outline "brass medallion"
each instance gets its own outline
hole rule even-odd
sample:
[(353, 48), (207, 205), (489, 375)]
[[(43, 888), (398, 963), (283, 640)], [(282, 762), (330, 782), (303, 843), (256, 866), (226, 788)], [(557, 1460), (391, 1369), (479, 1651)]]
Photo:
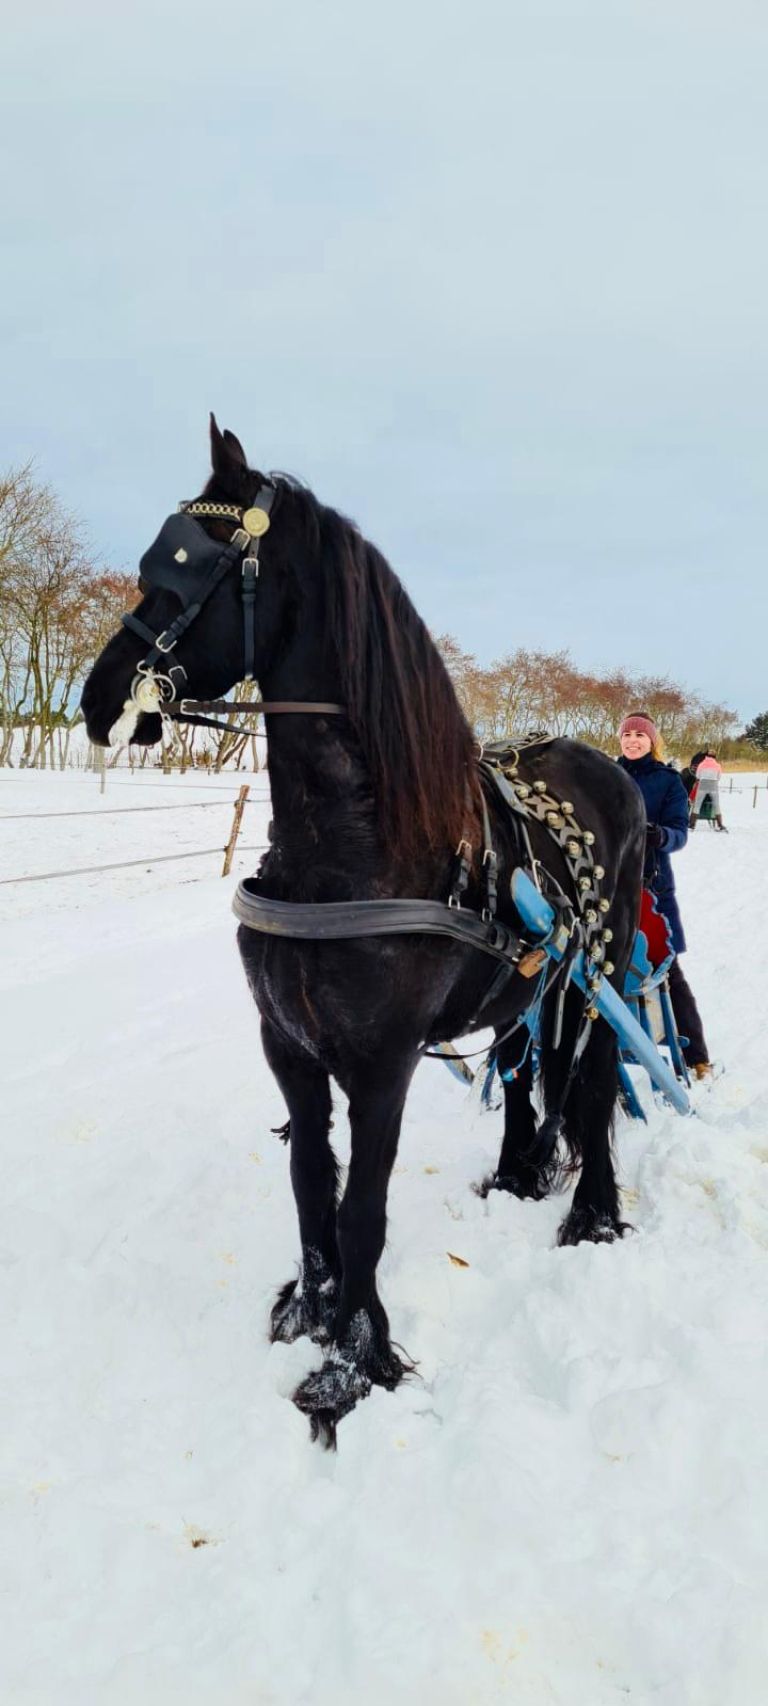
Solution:
[(259, 507), (253, 507), (244, 511), (242, 518), (242, 528), (253, 538), (259, 538), (266, 533), (270, 525), (270, 519), (267, 511)]

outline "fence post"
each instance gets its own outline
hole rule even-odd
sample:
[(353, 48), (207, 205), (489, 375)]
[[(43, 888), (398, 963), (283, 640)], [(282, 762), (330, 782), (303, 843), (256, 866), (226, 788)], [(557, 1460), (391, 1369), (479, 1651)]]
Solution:
[(756, 808), (758, 788), (756, 784), (753, 790), (753, 809)]
[(246, 784), (240, 788), (234, 810), (232, 829), (225, 851), (225, 855), (222, 876), (230, 875), (231, 865), (240, 828), (245, 804), (249, 794), (249, 785)]

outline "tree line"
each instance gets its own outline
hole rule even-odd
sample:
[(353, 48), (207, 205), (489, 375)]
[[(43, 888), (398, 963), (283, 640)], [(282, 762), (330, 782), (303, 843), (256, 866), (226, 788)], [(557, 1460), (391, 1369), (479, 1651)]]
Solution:
[[(139, 596), (135, 576), (98, 563), (80, 522), (66, 510), (52, 489), (38, 480), (31, 464), (0, 473), (0, 763), (62, 768), (68, 763), (73, 732), (79, 721), (79, 689), (95, 658)], [(501, 739), (534, 727), (579, 737), (598, 747), (613, 748), (620, 718), (629, 709), (644, 709), (655, 718), (670, 751), (683, 757), (710, 743), (726, 758), (768, 746), (765, 715), (739, 736), (739, 718), (725, 705), (705, 701), (667, 679), (615, 670), (606, 675), (580, 670), (565, 650), (551, 653), (519, 646), (485, 668), (452, 637), (446, 634), (437, 641), (468, 719), (483, 740)], [(194, 763), (219, 769), (225, 764), (258, 766), (254, 737), (175, 726), (166, 736), (164, 761), (184, 768)], [(257, 696), (254, 684), (240, 683), (234, 692), (237, 699)], [(154, 763), (157, 758), (144, 752), (135, 761)]]
[(745, 736), (739, 733), (740, 720), (734, 711), (720, 703), (706, 701), (664, 677), (632, 673), (618, 668), (606, 674), (579, 670), (566, 650), (551, 653), (518, 646), (485, 668), (451, 636), (444, 635), (437, 641), (469, 721), (484, 741), (508, 738), (528, 729), (547, 729), (551, 734), (577, 737), (599, 748), (615, 750), (618, 725), (629, 710), (644, 710), (656, 721), (669, 752), (684, 758), (709, 744), (725, 757), (745, 756)]

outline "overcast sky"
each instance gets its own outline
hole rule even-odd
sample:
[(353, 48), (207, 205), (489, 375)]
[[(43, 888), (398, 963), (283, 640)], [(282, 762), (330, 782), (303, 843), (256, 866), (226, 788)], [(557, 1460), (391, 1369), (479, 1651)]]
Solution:
[(36, 457), (39, 471), (86, 521), (99, 550), (116, 566), (132, 566), (176, 501), (199, 490), (207, 472), (207, 410), (241, 435), (253, 466), (287, 468), (356, 520), (392, 561), (433, 630), (449, 630), (484, 662), (518, 645), (569, 649), (579, 666), (664, 671), (749, 716), (768, 705), (766, 568), (768, 299), (766, 213), (768, 23), (764, 0), (409, 0), (248, 0), (31, 3), (3, 15), (0, 465)]

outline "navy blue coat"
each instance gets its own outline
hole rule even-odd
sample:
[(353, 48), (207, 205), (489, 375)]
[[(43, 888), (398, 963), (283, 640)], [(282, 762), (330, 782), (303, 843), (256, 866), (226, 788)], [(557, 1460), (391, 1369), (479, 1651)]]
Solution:
[(684, 786), (677, 772), (648, 754), (636, 761), (620, 757), (618, 763), (635, 782), (643, 795), (648, 822), (658, 825), (664, 833), (661, 847), (648, 849), (643, 881), (657, 898), (659, 910), (669, 922), (675, 952), (683, 953), (686, 943), (676, 895), (670, 855), (685, 846), (688, 836), (688, 800)]

